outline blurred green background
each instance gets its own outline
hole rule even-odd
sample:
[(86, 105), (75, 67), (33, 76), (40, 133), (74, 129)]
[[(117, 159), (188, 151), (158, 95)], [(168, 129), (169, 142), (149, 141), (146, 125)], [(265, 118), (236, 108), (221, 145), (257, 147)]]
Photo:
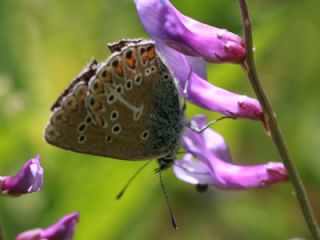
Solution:
[[(205, 193), (197, 193), (193, 187), (176, 179), (171, 169), (165, 172), (164, 177), (180, 229), (176, 232), (171, 226), (166, 204), (160, 188), (158, 177), (152, 170), (156, 163), (146, 169), (131, 186), (121, 201), (116, 201), (115, 196), (128, 179), (143, 163), (119, 161), (69, 152), (52, 147), (43, 141), (43, 130), (50, 115), (49, 109), (51, 105), (71, 80), (94, 55), (100, 62), (109, 55), (105, 44), (123, 38), (147, 37), (140, 23), (132, 0), (55, 0), (0, 0), (0, 175), (13, 175), (29, 159), (40, 152), (45, 174), (45, 185), (41, 192), (17, 198), (0, 197), (0, 223), (7, 239), (11, 240), (20, 232), (32, 228), (48, 226), (64, 215), (76, 210), (80, 211), (80, 222), (77, 226), (75, 240), (140, 239), (210, 239), (219, 240), (276, 239), (309, 238), (308, 231), (289, 182), (268, 188), (246, 191), (222, 191), (212, 187)], [(289, 147), (308, 190), (316, 216), (320, 221), (320, 113), (319, 109), (320, 97), (319, 67), (320, 51), (320, 21), (319, 14), (320, 2), (316, 0), (298, 1), (294, 0), (272, 1), (252, 0), (250, 6), (253, 23), (257, 65), (262, 81), (275, 109)], [(254, 164), (280, 160), (274, 146), (264, 132), (261, 123), (247, 120), (227, 120), (212, 126), (224, 136), (229, 144), (234, 161), (240, 164)], [(176, 0), (172, 3), (185, 14), (203, 22), (241, 34), (241, 25), (237, 1), (200, 0)], [(208, 64), (208, 76), (212, 83), (238, 93), (254, 96), (245, 74), (238, 65), (218, 65)], [(189, 105), (188, 116), (205, 111)], [(206, 112), (211, 119), (217, 118), (217, 114)]]

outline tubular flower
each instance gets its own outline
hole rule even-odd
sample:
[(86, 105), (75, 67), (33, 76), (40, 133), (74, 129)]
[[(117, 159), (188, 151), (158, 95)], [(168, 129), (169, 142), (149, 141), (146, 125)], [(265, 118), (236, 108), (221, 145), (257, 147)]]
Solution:
[(181, 13), (171, 4), (169, 0), (134, 0), (142, 25), (152, 38), (163, 42), (172, 48), (188, 56), (199, 56), (210, 62), (219, 63), (228, 62), (241, 63), (244, 61), (245, 57), (244, 41), (239, 36), (224, 29), (220, 29), (197, 21)]
[(43, 184), (43, 170), (40, 164), (40, 156), (38, 155), (33, 159), (29, 160), (18, 173), (14, 176), (8, 176), (0, 177), (0, 194), (5, 195), (19, 195), (29, 193), (36, 192), (40, 190)]
[[(214, 185), (221, 188), (232, 189), (245, 189), (263, 187), (288, 180), (288, 176), (285, 168), (282, 163), (276, 162), (271, 162), (264, 164), (249, 166), (243, 166), (232, 164), (231, 157), (228, 148), (222, 136), (210, 129), (207, 129), (200, 134), (195, 132), (190, 129), (186, 129), (183, 139), (183, 147), (189, 152), (180, 160), (175, 161), (174, 168), (175, 175), (181, 180), (191, 184), (200, 185)], [(206, 119), (204, 115), (198, 115), (193, 118), (191, 124), (200, 128), (205, 125)], [(194, 161), (194, 157), (198, 159), (198, 161)]]
[[(230, 117), (239, 118), (244, 118), (264, 121), (264, 115), (261, 106), (257, 100), (243, 95), (239, 95), (213, 85), (204, 79), (206, 79), (205, 63), (202, 58), (190, 57), (186, 56), (167, 46), (163, 43), (159, 41), (156, 41), (156, 48), (162, 55), (166, 63), (178, 81), (180, 93), (183, 96), (192, 103), (206, 109), (220, 113)], [(182, 93), (186, 90), (186, 94)]]
[[(244, 118), (264, 121), (264, 115), (261, 106), (257, 100), (246, 96), (236, 94), (212, 85), (207, 81), (205, 60), (210, 62), (219, 63), (225, 63), (230, 62), (243, 64), (245, 57), (244, 41), (237, 35), (226, 30), (207, 25), (192, 19), (182, 14), (171, 4), (169, 0), (134, 0), (140, 20), (146, 31), (156, 43), (156, 48), (174, 75), (179, 85), (180, 95), (184, 97), (194, 104), (206, 109), (220, 113), (233, 118)], [(265, 123), (266, 130), (268, 128)]]
[(16, 240), (72, 240), (74, 235), (75, 227), (76, 224), (79, 220), (79, 216), (78, 212), (74, 212), (65, 216), (52, 225), (44, 229), (35, 229), (23, 232), (16, 237)]

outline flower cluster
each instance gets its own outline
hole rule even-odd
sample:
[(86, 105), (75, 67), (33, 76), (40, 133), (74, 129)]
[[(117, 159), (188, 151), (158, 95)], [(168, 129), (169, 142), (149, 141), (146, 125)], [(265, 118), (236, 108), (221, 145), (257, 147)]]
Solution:
[[(190, 102), (206, 109), (234, 118), (243, 118), (264, 121), (264, 115), (258, 100), (243, 95), (239, 95), (213, 85), (206, 79), (205, 61), (216, 63), (233, 63), (244, 64), (245, 58), (245, 49), (244, 42), (239, 36), (226, 30), (204, 24), (182, 14), (167, 0), (134, 0), (141, 22), (146, 31), (155, 42), (158, 53), (162, 56), (178, 82), (180, 94)], [(201, 133), (197, 133), (187, 128), (182, 139), (183, 147), (189, 152), (179, 161), (175, 161), (174, 172), (178, 178), (190, 184), (203, 185), (215, 185), (222, 188), (244, 189), (268, 186), (288, 179), (286, 170), (282, 163), (272, 162), (254, 166), (241, 166), (232, 164), (228, 148), (222, 136), (209, 128)], [(191, 120), (191, 125), (196, 125), (200, 128), (205, 125), (206, 120), (204, 116), (196, 116)]]

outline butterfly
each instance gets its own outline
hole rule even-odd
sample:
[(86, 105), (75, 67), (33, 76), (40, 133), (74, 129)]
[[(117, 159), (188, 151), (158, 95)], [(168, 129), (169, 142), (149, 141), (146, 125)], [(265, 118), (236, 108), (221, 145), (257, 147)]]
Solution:
[(179, 146), (184, 127), (184, 112), (180, 102), (177, 85), (170, 71), (156, 50), (154, 41), (149, 40), (137, 39), (133, 40), (122, 40), (108, 45), (112, 55), (99, 64), (95, 59), (77, 76), (58, 98), (51, 108), (52, 114), (45, 130), (45, 141), (57, 147), (81, 153), (132, 161), (138, 160), (157, 159), (160, 164), (160, 169), (164, 169), (172, 164)]

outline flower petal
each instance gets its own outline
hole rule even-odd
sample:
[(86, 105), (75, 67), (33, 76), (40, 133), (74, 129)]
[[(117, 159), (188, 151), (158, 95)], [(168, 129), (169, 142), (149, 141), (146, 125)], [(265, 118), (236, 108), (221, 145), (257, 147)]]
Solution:
[(193, 157), (192, 154), (185, 154), (185, 156), (180, 160), (175, 161), (175, 165), (174, 163), (173, 168), (175, 174), (177, 178), (188, 183), (197, 185), (198, 184), (215, 184), (214, 179), (211, 175), (211, 173), (205, 164), (201, 162), (197, 162), (193, 161)]
[(239, 36), (224, 29), (220, 29), (197, 21), (180, 13), (168, 0), (135, 0), (135, 2), (139, 17), (145, 29), (153, 39), (159, 39), (169, 46), (186, 55), (193, 56), (198, 56), (202, 57), (208, 61), (217, 63), (228, 62), (243, 63), (245, 56), (244, 42)]
[(49, 240), (53, 239), (66, 240), (72, 240), (73, 238), (76, 223), (78, 223), (79, 219), (79, 212), (75, 212), (65, 216), (59, 220), (54, 224), (43, 230), (41, 234), (41, 237)]
[(16, 237), (16, 240), (44, 240), (42, 239), (51, 240), (72, 240), (74, 235), (75, 226), (76, 224), (79, 220), (79, 216), (78, 212), (75, 212), (65, 216), (59, 220), (54, 224), (45, 229), (35, 229), (23, 232)]
[[(183, 147), (191, 154), (200, 161), (194, 162), (188, 153), (181, 160), (177, 160), (174, 165), (174, 171), (177, 177), (182, 180), (191, 184), (195, 184), (214, 185), (221, 188), (234, 189), (243, 189), (263, 187), (288, 180), (288, 176), (285, 168), (282, 163), (274, 162), (251, 166), (240, 166), (231, 163), (231, 157), (227, 146), (222, 136), (211, 129), (207, 129), (201, 133), (194, 132), (190, 129), (186, 129), (183, 138)], [(205, 116), (197, 116), (191, 120), (200, 127), (204, 125)]]
[(27, 193), (36, 192), (40, 190), (43, 184), (43, 170), (40, 164), (40, 156), (38, 155), (33, 159), (29, 160), (23, 167), (15, 176), (11, 177), (2, 177), (0, 180), (0, 188), (1, 194), (18, 195)]
[(224, 114), (224, 115), (236, 118), (245, 118), (255, 120), (259, 120), (264, 121), (264, 116), (263, 111), (259, 103), (256, 99), (250, 98), (246, 96), (233, 93), (218, 87), (214, 86), (208, 82), (202, 79), (196, 74), (192, 73), (191, 76), (191, 83), (188, 92), (188, 100), (193, 103), (203, 108)]
[[(264, 116), (262, 108), (257, 100), (246, 96), (233, 93), (213, 85), (201, 77), (197, 73), (204, 75), (205, 67), (201, 62), (197, 63), (195, 58), (192, 62), (186, 56), (167, 46), (160, 41), (156, 40), (156, 47), (158, 51), (178, 82), (180, 95), (183, 95), (183, 91), (186, 85), (188, 78), (190, 78), (186, 98), (192, 103), (206, 109), (223, 114), (226, 116), (237, 118), (245, 118), (255, 120), (260, 120), (264, 122)], [(195, 66), (198, 72), (193, 71)]]

